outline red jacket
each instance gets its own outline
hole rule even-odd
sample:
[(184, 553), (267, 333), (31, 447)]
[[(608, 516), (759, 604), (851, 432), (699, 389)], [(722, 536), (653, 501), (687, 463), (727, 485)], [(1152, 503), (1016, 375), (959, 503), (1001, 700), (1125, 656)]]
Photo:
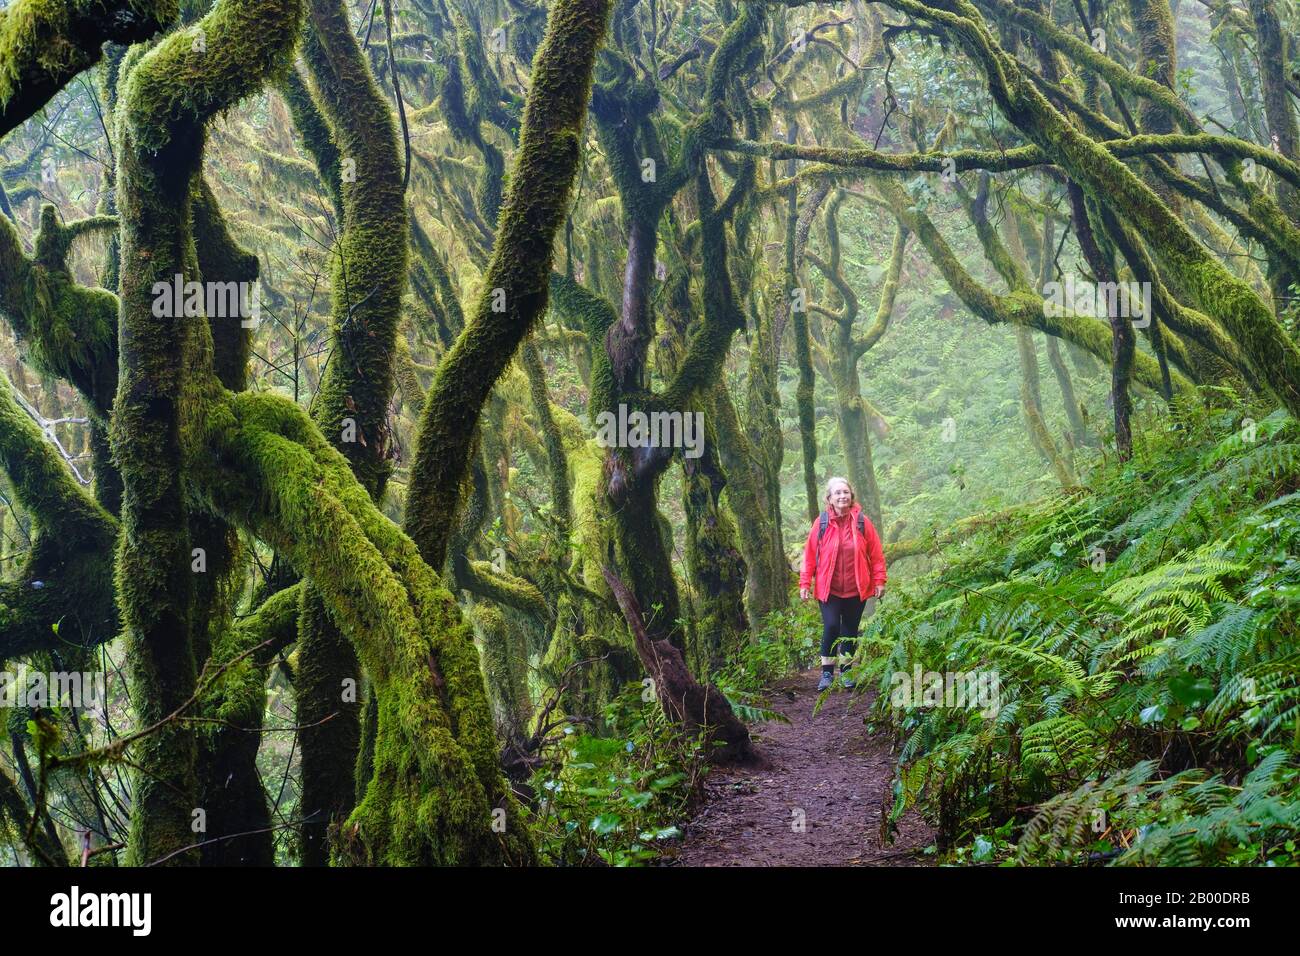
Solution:
[[(814, 595), (820, 602), (828, 599), (835, 561), (839, 548), (839, 523), (831, 519), (821, 540), (819, 557), (817, 539), (820, 520), (814, 519), (806, 542), (799, 584), (800, 588), (806, 588), (815, 580)], [(886, 569), (882, 545), (877, 532), (869, 518), (863, 515), (864, 536), (857, 534), (857, 516), (861, 509), (860, 505), (854, 503), (850, 512), (849, 530), (856, 542), (856, 577), (859, 596), (863, 601), (874, 595), (875, 589), (886, 583)], [(814, 569), (815, 557), (818, 565)]]

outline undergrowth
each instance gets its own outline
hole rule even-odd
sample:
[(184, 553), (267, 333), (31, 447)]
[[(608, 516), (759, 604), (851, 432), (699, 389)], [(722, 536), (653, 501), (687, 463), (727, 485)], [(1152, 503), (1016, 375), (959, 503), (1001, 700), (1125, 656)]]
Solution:
[(728, 663), (713, 675), (712, 681), (724, 694), (737, 714), (748, 723), (770, 720), (786, 721), (785, 716), (767, 707), (767, 695), (774, 684), (791, 673), (805, 670), (818, 658), (820, 626), (814, 603), (804, 602), (768, 614), (750, 642), (743, 645)]
[[(859, 644), (860, 689), (877, 688), (874, 716), (896, 736), (897, 762), (890, 824), (914, 806), (937, 827), (937, 855), (950, 862), (1295, 865), (1300, 827), (1300, 647), (1296, 643), (1300, 585), (1300, 426), (1281, 410), (1243, 423), (1242, 412), (1223, 408), (1179, 413), (1141, 436), (1132, 462), (1100, 468), (1090, 488), (1056, 497), (946, 549), (936, 570), (903, 586), (866, 626)], [(982, 689), (981, 699), (942, 692), (954, 686)]]
[[(561, 865), (644, 866), (671, 856), (682, 834), (680, 827), (698, 802), (708, 767), (703, 739), (683, 736), (666, 718), (657, 700), (640, 684), (628, 684), (604, 712), (606, 732), (597, 737), (572, 724), (562, 728), (563, 740), (548, 752), (548, 762), (534, 774), (529, 784), (538, 797), (532, 823), (541, 851), (549, 862)], [(712, 678), (741, 719), (749, 723), (788, 719), (768, 706), (767, 692), (780, 678), (810, 665), (818, 648), (811, 607), (805, 604), (769, 614), (751, 642), (743, 646)]]
[(681, 837), (680, 825), (698, 796), (706, 766), (702, 740), (683, 736), (668, 722), (657, 700), (638, 684), (628, 684), (605, 711), (607, 734), (595, 737), (570, 724), (562, 728), (564, 740), (549, 752), (549, 761), (534, 773), (529, 784), (538, 797), (531, 824), (545, 861), (557, 865), (638, 866), (655, 861)]

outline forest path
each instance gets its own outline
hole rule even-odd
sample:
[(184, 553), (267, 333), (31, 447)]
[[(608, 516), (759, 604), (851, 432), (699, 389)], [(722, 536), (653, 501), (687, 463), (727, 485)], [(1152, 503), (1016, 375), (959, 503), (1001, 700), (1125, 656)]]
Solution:
[(879, 835), (881, 816), (889, 807), (893, 762), (885, 734), (869, 735), (864, 721), (869, 699), (836, 689), (814, 717), (819, 667), (784, 679), (772, 690), (772, 707), (790, 719), (789, 724), (773, 721), (751, 726), (751, 732), (766, 762), (765, 768), (717, 769), (706, 777), (704, 799), (694, 818), (685, 827), (685, 841), (677, 857), (678, 866), (899, 866), (922, 865), (915, 852), (932, 842), (931, 829), (913, 812), (901, 819), (894, 844), (882, 844)]

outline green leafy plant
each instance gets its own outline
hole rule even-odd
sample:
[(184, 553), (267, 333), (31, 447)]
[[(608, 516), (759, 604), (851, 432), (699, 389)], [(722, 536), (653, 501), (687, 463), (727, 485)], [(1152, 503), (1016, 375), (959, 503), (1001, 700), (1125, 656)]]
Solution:
[[(1149, 431), (1142, 458), (1102, 475), (1089, 493), (1063, 495), (978, 534), (974, 547), (951, 545), (938, 570), (913, 581), (863, 632), (860, 672), (878, 686), (877, 715), (900, 739), (891, 821), (914, 806), (936, 824), (939, 856), (959, 862), (1105, 862), (1165, 864), (1289, 861), (1300, 809), (1296, 764), (1300, 746), (1300, 675), (1294, 645), (1300, 597), (1300, 460), (1295, 453), (1296, 422), (1283, 414), (1262, 415), (1254, 436), (1238, 432), (1239, 415), (1212, 410), (1183, 414), (1170, 429)], [(890, 676), (919, 664), (926, 671), (997, 671), (1000, 700), (996, 709), (890, 704)], [(1015, 853), (994, 851), (997, 833), (1020, 841)]]
[(529, 785), (539, 797), (531, 822), (542, 854), (554, 864), (633, 866), (649, 864), (666, 854), (681, 834), (679, 827), (696, 798), (706, 769), (702, 741), (683, 737), (666, 719), (657, 701), (643, 702), (640, 685), (629, 685), (606, 709), (607, 737), (582, 733), (572, 726), (563, 727), (563, 740), (551, 751), (548, 763), (533, 774)]

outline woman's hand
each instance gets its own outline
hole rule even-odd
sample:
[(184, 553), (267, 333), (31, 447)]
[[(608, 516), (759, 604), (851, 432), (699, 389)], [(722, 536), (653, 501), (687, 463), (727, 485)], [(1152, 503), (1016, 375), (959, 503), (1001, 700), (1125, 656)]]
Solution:
[(884, 592), (884, 586), (880, 585), (875, 588), (874, 597), (878, 599), (882, 597)]
[(810, 593), (810, 588), (806, 587), (800, 587), (800, 599), (804, 601), (808, 600)]

